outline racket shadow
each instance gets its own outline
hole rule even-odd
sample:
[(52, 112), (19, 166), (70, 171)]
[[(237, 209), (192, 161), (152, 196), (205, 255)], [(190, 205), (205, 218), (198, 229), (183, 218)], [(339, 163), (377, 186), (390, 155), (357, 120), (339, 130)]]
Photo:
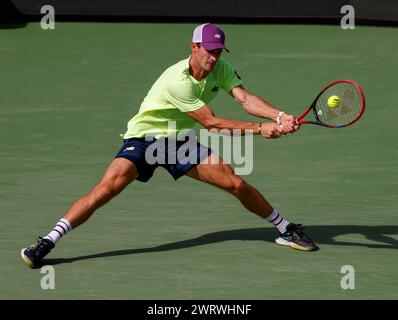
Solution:
[[(50, 259), (45, 259), (43, 264), (50, 265), (54, 265), (66, 263), (72, 263), (76, 261), (136, 254), (141, 254), (176, 250), (228, 241), (262, 241), (274, 243), (276, 232), (274, 228), (248, 228), (244, 229), (229, 230), (210, 233), (195, 238), (174, 242), (168, 243), (153, 247), (119, 250), (103, 252), (99, 253), (68, 258)], [(371, 226), (349, 225), (324, 225), (322, 226), (310, 226), (306, 228), (307, 233), (311, 236), (318, 245), (354, 246), (359, 247), (365, 247), (377, 249), (398, 249), (398, 241), (389, 235), (398, 236), (398, 226)], [(379, 243), (371, 243), (340, 241), (334, 238), (348, 234), (359, 234), (363, 236), (368, 240)]]

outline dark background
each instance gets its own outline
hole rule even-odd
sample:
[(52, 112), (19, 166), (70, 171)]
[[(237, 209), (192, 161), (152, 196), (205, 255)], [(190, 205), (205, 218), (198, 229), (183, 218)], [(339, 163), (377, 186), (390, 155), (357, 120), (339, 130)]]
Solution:
[(2, 0), (0, 7), (0, 22), (13, 22), (22, 20), (29, 21), (37, 21), (41, 19), (40, 8), (46, 4), (54, 6), (57, 20), (72, 21), (141, 21), (160, 22), (165, 21), (188, 22), (201, 21), (205, 18), (210, 21), (257, 23), (296, 22), (332, 23), (344, 16), (339, 12), (343, 5), (352, 5), (355, 9), (356, 23), (369, 24), (396, 24), (398, 20), (398, 0), (331, 0), (327, 1), (309, 0), (298, 1), (294, 0), (270, 0), (266, 1), (254, 0), (232, 0), (228, 1), (220, 0), (185, 1), (181, 0), (152, 0), (142, 1), (120, 0), (67, 0)]

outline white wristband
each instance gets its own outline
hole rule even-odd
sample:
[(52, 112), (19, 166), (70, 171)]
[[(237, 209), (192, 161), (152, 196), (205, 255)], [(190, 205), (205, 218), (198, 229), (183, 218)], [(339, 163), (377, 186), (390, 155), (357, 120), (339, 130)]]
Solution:
[(280, 125), (281, 123), (281, 116), (286, 113), (284, 111), (280, 111), (277, 118), (277, 124)]

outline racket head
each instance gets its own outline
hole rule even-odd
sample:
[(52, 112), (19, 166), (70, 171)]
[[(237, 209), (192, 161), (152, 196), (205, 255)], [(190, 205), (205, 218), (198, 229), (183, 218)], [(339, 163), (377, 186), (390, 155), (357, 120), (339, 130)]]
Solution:
[[(353, 124), (361, 117), (365, 109), (365, 100), (363, 92), (359, 84), (351, 80), (339, 80), (331, 83), (322, 90), (314, 100), (314, 101), (301, 116), (297, 118), (297, 124), (306, 124), (310, 123), (325, 126), (331, 128), (342, 128)], [(333, 108), (328, 106), (328, 99), (332, 96), (337, 96), (340, 98), (341, 102), (339, 106)], [(312, 109), (315, 121), (306, 120), (302, 120)]]

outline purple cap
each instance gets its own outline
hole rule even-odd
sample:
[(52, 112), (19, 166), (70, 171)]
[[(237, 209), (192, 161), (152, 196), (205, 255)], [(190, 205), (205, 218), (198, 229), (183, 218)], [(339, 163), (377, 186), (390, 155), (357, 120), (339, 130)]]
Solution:
[(208, 23), (197, 26), (194, 31), (193, 34), (192, 42), (196, 43), (200, 43), (207, 50), (224, 49), (228, 52), (230, 51), (224, 46), (225, 40), (225, 35), (222, 29), (215, 25), (210, 23)]

